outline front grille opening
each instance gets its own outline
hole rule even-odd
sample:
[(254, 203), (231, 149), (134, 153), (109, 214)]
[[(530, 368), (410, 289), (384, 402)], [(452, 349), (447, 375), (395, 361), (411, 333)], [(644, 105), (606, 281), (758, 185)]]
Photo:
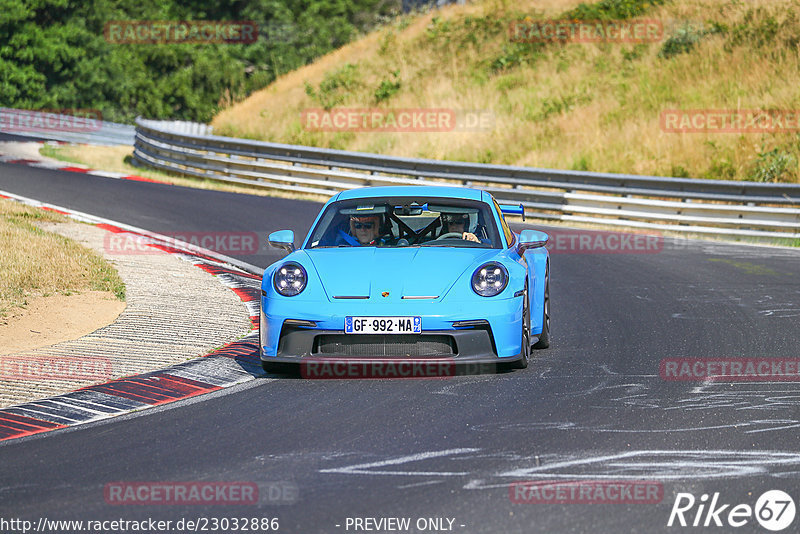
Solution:
[(458, 353), (454, 338), (448, 335), (412, 335), (398, 334), (394, 335), (372, 334), (355, 335), (341, 334), (326, 334), (315, 337), (312, 354), (323, 356), (366, 357), (432, 357), (453, 356)]

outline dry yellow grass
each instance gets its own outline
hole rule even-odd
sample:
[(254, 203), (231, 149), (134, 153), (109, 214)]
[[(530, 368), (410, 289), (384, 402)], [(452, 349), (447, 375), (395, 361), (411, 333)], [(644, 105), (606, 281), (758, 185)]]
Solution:
[(124, 286), (115, 269), (98, 254), (68, 239), (42, 230), (35, 226), (34, 222), (61, 222), (66, 219), (60, 215), (0, 198), (0, 319), (14, 308), (25, 306), (29, 299), (58, 293), (63, 294), (92, 290), (109, 292), (124, 300)]
[[(578, 1), (488, 0), (469, 5), (449, 7), (396, 22), (283, 77), (241, 103), (221, 112), (213, 122), (217, 133), (280, 142), (399, 155), (609, 172), (735, 179), (747, 179), (773, 148), (789, 157), (782, 181), (797, 181), (800, 139), (797, 134), (667, 133), (660, 128), (659, 115), (666, 109), (800, 109), (800, 0), (675, 0), (651, 9), (645, 16), (663, 21), (666, 37), (677, 35), (687, 23), (706, 31), (689, 52), (661, 58), (662, 42), (639, 45), (623, 43), (549, 45), (526, 64), (516, 64), (514, 55), (528, 45), (512, 45), (508, 38), (508, 23), (528, 14), (535, 18), (554, 18), (577, 5)], [(314, 132), (302, 129), (300, 111), (321, 105), (305, 92), (306, 83), (316, 90), (347, 64), (355, 65), (348, 88), (339, 91), (336, 107), (443, 108), (491, 111), (496, 119), (493, 131), (448, 133)], [(385, 102), (376, 103), (375, 89), (397, 71), (402, 88)], [(737, 41), (733, 36), (739, 27), (752, 32)], [(499, 59), (511, 62), (506, 68), (491, 68)], [(760, 38), (773, 39), (760, 46), (754, 42)], [(768, 33), (774, 21), (775, 35)]]

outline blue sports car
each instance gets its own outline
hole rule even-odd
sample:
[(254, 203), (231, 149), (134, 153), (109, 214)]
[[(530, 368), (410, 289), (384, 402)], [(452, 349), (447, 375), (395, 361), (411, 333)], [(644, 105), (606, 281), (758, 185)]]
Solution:
[(293, 231), (283, 230), (269, 234), (269, 245), (288, 250), (288, 256), (265, 269), (261, 288), (260, 355), (265, 371), (284, 369), (285, 364), (324, 359), (355, 361), (408, 361), (507, 364), (518, 369), (527, 367), (531, 349), (549, 346), (549, 255), (545, 245), (549, 236), (537, 230), (524, 230), (518, 235), (509, 228), (502, 213), (522, 214), (522, 206), (500, 206), (490, 194), (480, 190), (441, 186), (366, 187), (338, 193), (324, 205), (299, 249), (295, 249)]

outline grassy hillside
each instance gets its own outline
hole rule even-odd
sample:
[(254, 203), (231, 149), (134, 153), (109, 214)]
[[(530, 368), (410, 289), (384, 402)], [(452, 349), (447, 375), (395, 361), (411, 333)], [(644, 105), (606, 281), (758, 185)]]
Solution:
[[(605, 0), (588, 6), (572, 0), (482, 0), (400, 20), (280, 78), (265, 89), (218, 114), (213, 122), (217, 133), (271, 141), (400, 155), (583, 170), (727, 179), (797, 182), (800, 139), (798, 133), (666, 133), (659, 124), (661, 112), (670, 109), (800, 109), (800, 0)], [(301, 111), (321, 107), (446, 108), (490, 111), (496, 120), (492, 130), (480, 132), (313, 132), (301, 127)], [(651, 43), (511, 43), (509, 36), (509, 22), (526, 19), (656, 18), (664, 24), (665, 39)]]

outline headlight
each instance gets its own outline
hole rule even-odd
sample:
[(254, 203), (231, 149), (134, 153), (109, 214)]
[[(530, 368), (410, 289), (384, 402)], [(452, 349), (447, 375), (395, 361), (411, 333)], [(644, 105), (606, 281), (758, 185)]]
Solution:
[(273, 278), (273, 285), (276, 291), (280, 294), (288, 297), (297, 295), (303, 291), (307, 284), (307, 274), (304, 268), (300, 264), (293, 262), (287, 262), (279, 267), (274, 273)]
[(480, 266), (472, 275), (472, 289), (479, 295), (487, 297), (495, 296), (502, 292), (508, 282), (508, 274), (506, 269), (501, 263), (491, 262)]

